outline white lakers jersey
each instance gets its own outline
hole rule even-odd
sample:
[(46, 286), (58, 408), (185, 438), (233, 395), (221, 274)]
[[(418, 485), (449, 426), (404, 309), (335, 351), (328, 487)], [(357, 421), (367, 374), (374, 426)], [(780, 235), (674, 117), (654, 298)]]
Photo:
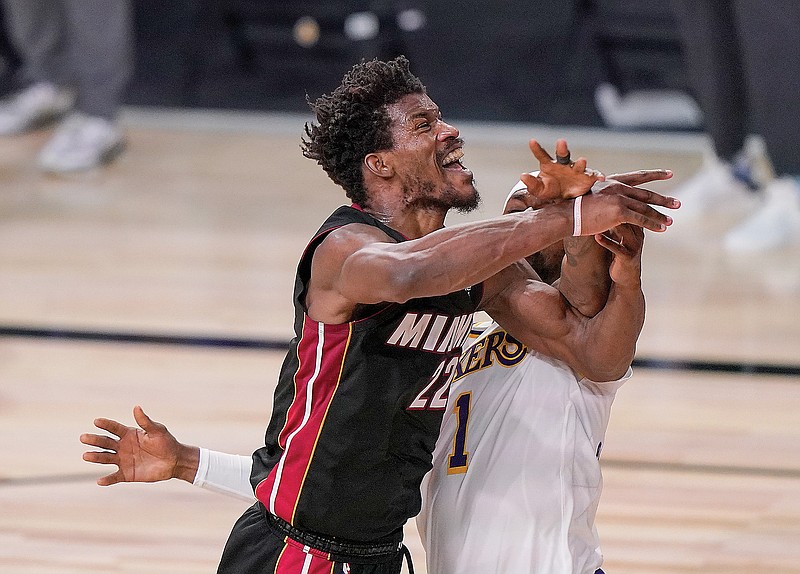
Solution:
[(600, 384), (578, 379), (564, 363), (529, 351), (495, 323), (486, 324), (463, 353), (458, 374), (451, 388), (447, 408), (434, 454), (434, 466), (423, 482), (423, 509), (416, 521), (426, 548), (429, 574), (461, 574), (471, 572), (486, 574), (592, 574), (601, 566), (602, 557), (594, 521), (602, 486), (599, 458), (615, 392), (631, 372), (619, 381)]

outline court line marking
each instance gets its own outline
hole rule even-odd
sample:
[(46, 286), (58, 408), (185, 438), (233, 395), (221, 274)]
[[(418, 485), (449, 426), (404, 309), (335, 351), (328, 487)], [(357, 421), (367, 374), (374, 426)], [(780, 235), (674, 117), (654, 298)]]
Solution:
[[(71, 329), (55, 327), (37, 327), (6, 325), (0, 325), (0, 337), (13, 337), (43, 339), (53, 339), (117, 343), (146, 344), (241, 349), (286, 351), (290, 340), (234, 337), (209, 335), (189, 335), (141, 333), (120, 331), (102, 331)], [(638, 357), (633, 360), (633, 367), (654, 370), (729, 373), (759, 375), (779, 375), (793, 377), (800, 376), (800, 365), (699, 360), (689, 359), (670, 359)]]
[[(704, 474), (742, 476), (800, 480), (800, 468), (778, 467), (759, 467), (739, 465), (725, 465), (702, 464), (662, 461), (653, 461), (629, 459), (601, 458), (601, 464), (602, 468), (612, 468), (632, 471), (637, 470), (655, 472)], [(102, 475), (95, 473), (66, 473), (64, 474), (0, 478), (0, 487), (35, 486), (84, 482), (97, 480)]]

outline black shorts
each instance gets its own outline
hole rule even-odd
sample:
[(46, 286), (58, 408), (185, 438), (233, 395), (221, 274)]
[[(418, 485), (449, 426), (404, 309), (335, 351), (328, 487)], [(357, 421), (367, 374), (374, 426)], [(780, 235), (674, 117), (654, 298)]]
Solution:
[[(330, 553), (323, 537), (311, 537), (321, 540), (324, 544), (314, 544), (319, 548), (313, 548), (302, 541), (288, 536), (274, 520), (270, 520), (262, 503), (256, 502), (235, 523), (223, 552), (218, 569), (218, 574), (299, 574), (303, 571), (312, 574), (399, 574), (407, 551), (401, 542), (389, 552), (369, 555), (353, 555), (345, 553), (334, 541), (335, 551)], [(358, 547), (369, 548), (369, 544), (358, 544)], [(378, 545), (386, 546), (383, 541)]]

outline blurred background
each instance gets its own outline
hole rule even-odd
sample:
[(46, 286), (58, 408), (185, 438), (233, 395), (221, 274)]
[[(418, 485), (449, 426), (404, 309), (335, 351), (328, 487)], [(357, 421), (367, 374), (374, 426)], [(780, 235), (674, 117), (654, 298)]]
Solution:
[[(395, 0), (271, 2), (264, 0), (177, 0), (167, 3), (150, 0), (133, 1), (135, 37), (135, 71), (124, 98), (128, 105), (305, 112), (305, 95), (313, 98), (334, 88), (351, 64), (363, 58), (387, 58), (406, 53), (431, 92), (451, 117), (498, 121), (514, 121), (601, 126), (614, 119), (594, 104), (597, 86), (609, 84), (623, 94), (638, 90), (662, 90), (676, 99), (663, 104), (677, 106), (672, 127), (698, 127), (698, 116), (680, 116), (689, 87), (682, 60), (680, 37), (669, 3), (647, 0), (576, 0), (561, 2), (462, 2), (457, 9), (435, 1)], [(20, 60), (6, 36), (3, 42), (3, 85), (7, 91)]]
[[(644, 280), (649, 312), (637, 354), (634, 378), (618, 394), (603, 456), (606, 485), (597, 520), (609, 574), (800, 572), (800, 243), (791, 232), (777, 245), (750, 250), (726, 238), (765, 202), (717, 195), (699, 215), (686, 185), (719, 162), (690, 69), (674, 3), (651, 0), (579, 0), (556, 2), (393, 1), (135, 0), (129, 5), (130, 72), (106, 125), (93, 142), (106, 146), (97, 162), (63, 170), (42, 155), (62, 129), (69, 106), (0, 138), (0, 487), (0, 573), (213, 572), (230, 527), (247, 505), (181, 484), (95, 486), (102, 471), (82, 461), (79, 437), (98, 415), (132, 423), (131, 408), (137, 403), (185, 442), (247, 455), (261, 444), (278, 369), (292, 329), (291, 290), (297, 258), (320, 222), (347, 198), (299, 149), (299, 136), (310, 117), (306, 101), (335, 88), (345, 71), (361, 59), (405, 54), (448, 121), (459, 127), (466, 142), (464, 163), (474, 172), (484, 200), (477, 213), (449, 218), (450, 224), (494, 216), (520, 173), (536, 168), (526, 142), (534, 137), (551, 150), (557, 138), (566, 137), (573, 152), (607, 174), (643, 168), (671, 168), (676, 176), (651, 188), (685, 199), (672, 230), (646, 237)], [(18, 94), (30, 84), (25, 51), (9, 28), (9, 1), (0, 2), (0, 91), (12, 112), (22, 108)], [(777, 175), (762, 134), (748, 125), (746, 143), (752, 172), (767, 182)], [(406, 529), (417, 572), (425, 573), (423, 552), (412, 521)], [(94, 33), (112, 46), (124, 42), (102, 20)], [(775, 34), (791, 46), (800, 44), (795, 34)], [(787, 66), (784, 76), (791, 86), (800, 71)], [(47, 111), (55, 111), (60, 91), (51, 93)], [(102, 50), (86, 66), (97, 71)]]

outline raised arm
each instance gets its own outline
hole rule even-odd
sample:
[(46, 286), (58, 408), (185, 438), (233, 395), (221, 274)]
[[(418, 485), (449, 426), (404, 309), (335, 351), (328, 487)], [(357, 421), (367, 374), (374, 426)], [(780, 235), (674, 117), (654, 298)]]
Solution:
[[(557, 287), (574, 309), (588, 317), (596, 315), (603, 307), (607, 300), (611, 281), (608, 270), (612, 254), (593, 237), (582, 236), (578, 237), (568, 237), (531, 256), (528, 260), (542, 280)], [(504, 213), (517, 213), (530, 207), (536, 209), (553, 202), (546, 197), (545, 183), (538, 172), (532, 172), (519, 182), (511, 191), (504, 207)], [(611, 194), (624, 192), (627, 187), (637, 186), (672, 177), (672, 171), (660, 169), (656, 170), (643, 170), (607, 176), (604, 181), (595, 184), (592, 188), (593, 193)], [(570, 154), (565, 146), (561, 153)]]
[[(604, 307), (608, 298), (611, 284), (608, 268), (611, 261), (612, 253), (608, 248), (608, 242), (600, 240), (614, 236), (614, 230), (596, 235), (592, 238), (584, 237), (569, 237), (564, 239), (565, 254), (557, 287), (575, 309), (587, 317), (593, 317)], [(624, 193), (628, 188), (671, 178), (673, 174), (670, 170), (659, 169), (657, 170), (646, 170), (610, 175), (604, 180), (593, 185), (591, 193), (598, 194), (611, 194)]]
[[(348, 321), (355, 305), (385, 302), (403, 302), (413, 298), (441, 295), (465, 288), (488, 279), (513, 263), (573, 233), (574, 229), (574, 208), (572, 200), (545, 206), (541, 209), (445, 228), (411, 241), (394, 243), (380, 230), (364, 225), (349, 225), (332, 231), (315, 252), (307, 300), (308, 315), (319, 321), (334, 323)], [(630, 188), (616, 195), (589, 194), (582, 200), (582, 235), (594, 235), (622, 223), (630, 223), (658, 232), (665, 231), (671, 223), (671, 218), (655, 210), (652, 205), (672, 208), (678, 205), (674, 199), (635, 188)]]
[[(560, 242), (556, 242), (542, 250), (531, 255), (526, 259), (544, 282), (558, 287), (573, 308), (587, 316), (592, 316), (600, 310), (607, 300), (609, 284), (608, 268), (610, 253), (604, 249), (591, 237), (582, 236), (576, 237), (571, 236)], [(528, 208), (537, 209), (553, 202), (546, 198), (545, 183), (538, 171), (527, 174), (512, 189), (504, 205), (504, 214), (523, 212)]]
[(644, 298), (641, 288), (641, 252), (644, 236), (640, 227), (625, 225), (617, 228), (597, 240), (613, 254), (609, 274), (612, 280), (607, 301), (602, 310), (593, 317), (586, 317), (572, 307), (556, 289), (542, 282), (525, 262), (520, 262), (507, 268), (487, 282), (500, 286), (497, 295), (484, 303), (485, 310), (510, 333), (531, 348), (564, 361), (582, 375), (599, 382), (617, 379), (624, 374), (633, 359), (636, 343), (644, 321)]

